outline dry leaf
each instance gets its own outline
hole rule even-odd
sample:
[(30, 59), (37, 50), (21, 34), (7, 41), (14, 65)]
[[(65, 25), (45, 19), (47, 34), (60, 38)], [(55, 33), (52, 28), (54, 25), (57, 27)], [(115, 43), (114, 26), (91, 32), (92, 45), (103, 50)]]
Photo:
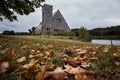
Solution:
[(67, 65), (65, 65), (66, 70), (65, 71), (71, 74), (74, 74), (81, 73), (85, 72), (85, 70), (79, 67), (75, 68), (71, 66)]
[(24, 45), (26, 46), (22, 46), (21, 48), (24, 49), (28, 47), (28, 45)]
[(2, 62), (0, 65), (0, 74), (6, 72), (8, 67), (9, 67), (9, 62)]
[(41, 71), (53, 70), (51, 69), (53, 69), (55, 65), (51, 63), (48, 63), (48, 64), (40, 66)]
[(79, 55), (73, 59), (75, 61), (80, 60), (80, 55)]
[(40, 59), (32, 59), (29, 64), (23, 65), (23, 68), (27, 68), (27, 69), (31, 67), (36, 64), (39, 60)]
[(3, 62), (11, 62), (13, 57), (11, 55), (7, 55), (1, 59), (0, 62), (0, 63)]
[(11, 54), (14, 58), (16, 55), (15, 50), (13, 48)]
[(35, 80), (45, 80), (46, 79), (47, 80), (48, 77), (52, 75), (48, 72), (37, 72), (39, 73), (35, 76)]
[(54, 46), (50, 45), (47, 45), (47, 48), (52, 48)]
[(75, 75), (75, 79), (78, 80), (86, 80), (87, 76), (83, 73), (78, 73), (76, 74)]
[(98, 58), (96, 57), (93, 57), (89, 58), (89, 60), (98, 60)]
[(78, 54), (83, 54), (87, 53), (87, 50), (82, 50), (79, 52), (76, 53)]
[(16, 62), (20, 63), (26, 61), (26, 57), (22, 57), (16, 60), (18, 61)]
[(18, 65), (8, 68), (7, 73), (15, 72), (18, 71), (22, 70), (23, 72), (23, 69), (22, 65)]
[(109, 48), (107, 47), (106, 46), (103, 50), (103, 52), (107, 53), (108, 51), (109, 53)]
[(81, 65), (81, 67), (86, 68), (90, 66), (92, 64), (89, 62), (82, 62)]
[(63, 67), (57, 67), (54, 71), (54, 73), (60, 73), (66, 71), (61, 68)]
[(0, 43), (0, 48), (1, 50), (2, 46)]
[(67, 80), (67, 74), (64, 72), (60, 72), (56, 73), (52, 73), (51, 75), (51, 79), (54, 80)]

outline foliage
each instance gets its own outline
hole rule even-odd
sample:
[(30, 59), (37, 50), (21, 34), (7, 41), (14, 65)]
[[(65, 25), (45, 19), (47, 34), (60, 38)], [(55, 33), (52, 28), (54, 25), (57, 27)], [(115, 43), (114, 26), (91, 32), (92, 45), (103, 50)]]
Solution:
[(67, 36), (75, 36), (75, 33), (71, 31), (69, 32), (67, 32)]
[(33, 26), (32, 28), (28, 30), (30, 34), (35, 35), (35, 29), (37, 29)]
[(13, 31), (5, 30), (5, 32), (4, 30), (2, 34), (5, 35), (14, 35), (16, 33)]
[(75, 28), (77, 29), (71, 29), (71, 33), (72, 31), (75, 35), (76, 36), (78, 37), (79, 35), (79, 29)]
[[(107, 39), (112, 39), (109, 37), (114, 36), (112, 37), (117, 39), (118, 38), (119, 40), (120, 36), (119, 37), (120, 33), (120, 26), (118, 24), (117, 26), (113, 26), (104, 28), (97, 28), (90, 30), (89, 31), (92, 36), (98, 38), (96, 36), (100, 36), (104, 38), (107, 37), (109, 38)], [(99, 38), (100, 38), (101, 37), (99, 37)]]
[(0, 19), (2, 22), (3, 18), (10, 20), (8, 21), (12, 21), (17, 20), (17, 15), (16, 17), (15, 12), (18, 14), (22, 15), (26, 15), (30, 14), (30, 13), (35, 11), (35, 8), (37, 8), (41, 6), (41, 2), (44, 2), (46, 0), (1, 0), (0, 3)]
[(91, 41), (91, 36), (86, 28), (82, 27), (81, 27), (79, 31), (79, 39), (83, 40), (81, 41), (86, 41), (87, 42)]
[(97, 45), (88, 45), (84, 43), (84, 45), (78, 42), (58, 41), (54, 40), (40, 39), (35, 39), (34, 37), (27, 39), (23, 37), (12, 37), (0, 36), (0, 79), (7, 80), (55, 80), (119, 80), (120, 78), (120, 47), (115, 46)]

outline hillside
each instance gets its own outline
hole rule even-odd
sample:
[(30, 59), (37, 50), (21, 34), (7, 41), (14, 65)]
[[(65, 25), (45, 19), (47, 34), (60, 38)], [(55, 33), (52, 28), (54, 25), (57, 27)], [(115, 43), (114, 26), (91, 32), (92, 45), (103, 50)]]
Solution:
[(114, 46), (98, 45), (74, 41), (69, 40), (65, 39), (61, 39), (49, 38), (42, 38), (38, 36), (0, 36), (0, 79), (7, 80), (15, 80), (19, 79), (20, 80), (97, 80), (119, 80), (120, 76), (120, 54), (119, 56), (120, 51), (120, 47)]

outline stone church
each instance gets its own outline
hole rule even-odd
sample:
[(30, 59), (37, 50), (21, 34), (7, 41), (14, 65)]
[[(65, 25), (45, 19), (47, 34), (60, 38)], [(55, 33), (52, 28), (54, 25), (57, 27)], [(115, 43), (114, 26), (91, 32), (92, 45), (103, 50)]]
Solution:
[(62, 15), (60, 11), (58, 9), (54, 14), (53, 11), (53, 6), (52, 5), (44, 4), (42, 7), (42, 22), (36, 27), (35, 32), (37, 34), (46, 34), (48, 30), (53, 34), (61, 32), (69, 32), (70, 31), (70, 27), (69, 26)]

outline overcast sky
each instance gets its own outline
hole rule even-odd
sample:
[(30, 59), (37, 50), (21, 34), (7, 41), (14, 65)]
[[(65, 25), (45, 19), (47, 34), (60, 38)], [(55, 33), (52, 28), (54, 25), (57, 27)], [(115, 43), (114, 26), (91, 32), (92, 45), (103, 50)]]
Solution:
[[(48, 4), (53, 5), (53, 12), (54, 12), (58, 9), (60, 10), (64, 17), (71, 29), (72, 28), (81, 28), (79, 27), (84, 26), (88, 29), (91, 29), (99, 27), (104, 27), (116, 25), (120, 25), (120, 0), (47, 0), (44, 3)], [(9, 20), (5, 20), (1, 22), (0, 23), (0, 32), (4, 31), (5, 30), (13, 30), (17, 32), (19, 31), (22, 32), (28, 31), (28, 29), (34, 26), (38, 26), (41, 21), (42, 13), (41, 8), (39, 8), (33, 13), (32, 13), (28, 16), (22, 16), (18, 15), (18, 21), (12, 22), (7, 21)]]

